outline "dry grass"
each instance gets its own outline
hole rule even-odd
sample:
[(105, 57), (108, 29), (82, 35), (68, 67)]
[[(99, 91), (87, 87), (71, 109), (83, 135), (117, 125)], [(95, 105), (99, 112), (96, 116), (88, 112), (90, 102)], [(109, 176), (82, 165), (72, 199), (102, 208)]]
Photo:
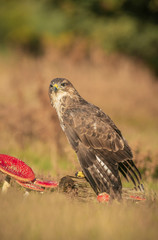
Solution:
[(37, 193), (33, 193), (26, 199), (23, 198), (22, 193), (12, 188), (9, 193), (4, 196), (0, 195), (0, 203), (1, 207), (0, 218), (0, 239), (5, 240), (12, 239), (18, 240), (25, 239), (23, 240), (31, 239), (36, 240), (55, 239), (57, 240), (66, 239), (132, 239), (146, 240), (148, 239), (157, 240), (158, 207), (157, 209), (158, 199), (153, 200), (153, 197), (150, 193), (150, 198), (144, 203), (125, 202), (123, 203), (114, 202), (110, 204), (98, 204), (95, 199), (91, 202), (87, 201), (86, 203), (80, 202), (76, 199), (72, 199), (63, 194), (55, 193), (49, 193), (42, 195)]

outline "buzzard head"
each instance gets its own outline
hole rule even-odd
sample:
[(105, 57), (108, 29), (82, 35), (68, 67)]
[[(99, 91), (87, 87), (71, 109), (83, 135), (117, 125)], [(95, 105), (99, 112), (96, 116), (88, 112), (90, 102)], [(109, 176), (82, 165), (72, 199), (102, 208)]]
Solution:
[(71, 87), (73, 87), (71, 83), (67, 79), (63, 78), (56, 78), (52, 80), (49, 87), (49, 93), (50, 93), (54, 92), (55, 94), (65, 91), (69, 91), (67, 90)]
[(64, 78), (56, 78), (52, 80), (49, 87), (49, 95), (51, 102), (51, 104), (55, 106), (58, 102), (59, 105), (59, 102), (63, 101), (67, 98), (71, 98), (75, 95), (79, 95), (78, 94), (76, 90), (73, 86), (70, 81)]

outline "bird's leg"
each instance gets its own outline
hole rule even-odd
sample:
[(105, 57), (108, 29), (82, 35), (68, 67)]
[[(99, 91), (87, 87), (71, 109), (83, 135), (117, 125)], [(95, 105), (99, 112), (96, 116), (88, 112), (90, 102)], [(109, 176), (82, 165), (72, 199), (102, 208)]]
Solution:
[(10, 188), (10, 183), (11, 177), (7, 175), (5, 178), (2, 188), (2, 192), (3, 194), (7, 193), (9, 186)]

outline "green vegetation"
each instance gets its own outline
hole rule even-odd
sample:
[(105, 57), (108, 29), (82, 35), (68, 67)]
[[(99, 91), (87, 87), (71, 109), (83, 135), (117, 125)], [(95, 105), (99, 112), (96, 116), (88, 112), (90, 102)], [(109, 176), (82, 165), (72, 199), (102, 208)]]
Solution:
[(0, 16), (0, 44), (4, 51), (4, 46), (17, 47), (30, 52), (35, 55), (40, 55), (44, 53), (45, 49), (51, 46), (58, 47), (66, 52), (71, 51), (74, 45), (81, 45), (84, 57), (89, 57), (90, 53), (97, 47), (104, 49), (106, 53), (121, 53), (135, 57), (143, 61), (158, 74), (158, 20), (157, 16), (158, 10), (158, 4), (157, 0), (143, 0), (139, 1), (135, 0), (85, 0), (60, 0), (62, 1), (54, 0), (29, 0), (25, 1), (15, 0), (1, 1)]

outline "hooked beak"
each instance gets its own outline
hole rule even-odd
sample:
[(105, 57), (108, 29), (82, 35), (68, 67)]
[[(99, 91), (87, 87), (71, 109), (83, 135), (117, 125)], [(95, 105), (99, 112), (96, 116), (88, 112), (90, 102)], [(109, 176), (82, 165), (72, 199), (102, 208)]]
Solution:
[(55, 85), (51, 84), (50, 85), (50, 89), (49, 87), (50, 91), (49, 89), (50, 93), (53, 91), (56, 93), (59, 88), (58, 84), (53, 84)]
[(56, 84), (54, 84), (53, 87), (54, 92), (58, 92), (57, 91), (59, 88), (60, 87)]

